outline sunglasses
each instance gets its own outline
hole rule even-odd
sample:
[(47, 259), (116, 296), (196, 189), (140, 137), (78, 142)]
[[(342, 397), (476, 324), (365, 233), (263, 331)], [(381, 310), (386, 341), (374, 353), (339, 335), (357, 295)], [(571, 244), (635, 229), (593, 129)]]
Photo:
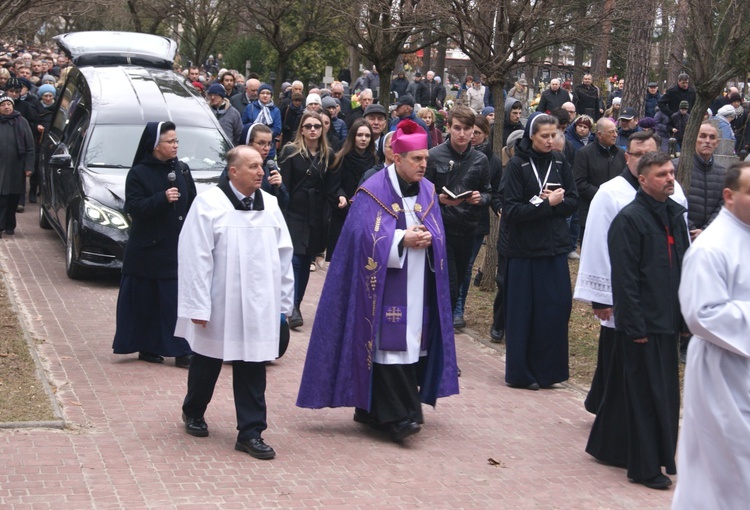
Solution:
[(304, 129), (311, 130), (318, 130), (322, 129), (322, 124), (306, 124), (302, 126)]

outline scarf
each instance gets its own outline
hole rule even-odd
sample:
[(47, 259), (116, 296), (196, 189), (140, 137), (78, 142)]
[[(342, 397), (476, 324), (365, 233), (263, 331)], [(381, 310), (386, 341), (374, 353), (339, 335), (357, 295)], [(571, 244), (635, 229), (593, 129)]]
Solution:
[(9, 123), (13, 128), (16, 141), (17, 155), (22, 158), (26, 152), (26, 142), (25, 133), (23, 129), (23, 122), (20, 120), (21, 116), (20, 112), (15, 111), (9, 115), (4, 115), (0, 116), (0, 123), (4, 124)]
[(270, 108), (274, 106), (274, 104), (272, 100), (265, 105), (256, 99), (255, 104), (260, 110), (259, 114), (255, 120), (254, 124), (260, 123), (270, 127), (273, 126), (273, 119), (271, 115)]

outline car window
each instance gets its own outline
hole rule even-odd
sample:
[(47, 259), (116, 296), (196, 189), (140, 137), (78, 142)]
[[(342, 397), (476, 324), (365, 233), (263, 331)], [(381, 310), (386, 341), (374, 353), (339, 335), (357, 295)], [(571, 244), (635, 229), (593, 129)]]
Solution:
[(76, 85), (79, 80), (69, 79), (64, 88), (61, 95), (58, 108), (52, 123), (52, 130), (61, 135), (65, 128), (70, 115), (72, 115), (82, 97), (82, 90)]
[[(132, 165), (134, 156), (144, 128), (142, 125), (97, 125), (93, 128), (87, 150), (85, 164), (89, 168), (99, 167), (104, 168), (128, 168)], [(217, 130), (209, 128), (185, 127), (178, 127), (176, 131), (180, 143), (178, 153), (178, 159), (188, 164), (192, 172), (222, 169), (225, 165), (227, 151), (231, 148)]]

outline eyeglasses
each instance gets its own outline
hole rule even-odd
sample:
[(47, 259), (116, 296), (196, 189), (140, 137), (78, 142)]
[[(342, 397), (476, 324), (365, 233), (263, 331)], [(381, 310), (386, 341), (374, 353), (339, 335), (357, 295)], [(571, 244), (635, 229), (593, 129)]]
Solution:
[(253, 141), (251, 143), (261, 148), (269, 148), (273, 145), (272, 144), (271, 142), (257, 142)]
[(311, 130), (318, 130), (322, 129), (322, 124), (306, 124), (302, 126), (304, 129)]
[(640, 158), (647, 154), (646, 152), (641, 152), (635, 153), (628, 151), (627, 154), (635, 158)]
[(179, 140), (177, 139), (173, 139), (175, 140), (162, 140), (158, 143), (162, 143), (172, 145), (179, 145)]

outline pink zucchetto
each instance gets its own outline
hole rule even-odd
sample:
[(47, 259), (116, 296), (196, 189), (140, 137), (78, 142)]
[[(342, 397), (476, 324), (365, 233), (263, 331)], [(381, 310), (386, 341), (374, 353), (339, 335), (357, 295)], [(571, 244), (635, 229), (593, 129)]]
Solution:
[(395, 154), (400, 154), (412, 151), (427, 149), (428, 145), (427, 134), (421, 126), (409, 119), (405, 119), (399, 123), (391, 141), (391, 148)]

